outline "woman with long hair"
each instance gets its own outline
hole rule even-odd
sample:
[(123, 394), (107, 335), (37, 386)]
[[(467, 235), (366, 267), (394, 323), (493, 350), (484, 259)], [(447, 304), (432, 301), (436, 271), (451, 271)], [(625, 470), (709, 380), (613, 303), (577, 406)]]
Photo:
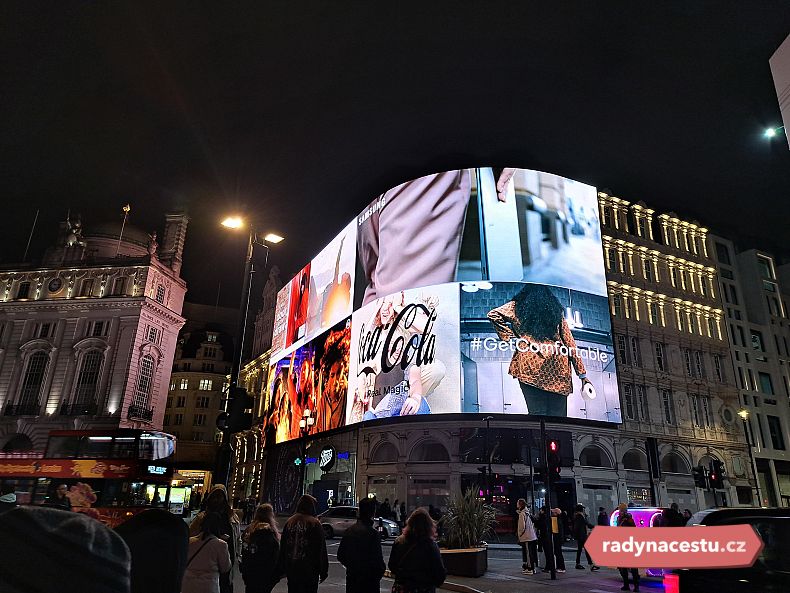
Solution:
[[(237, 556), (240, 552), (241, 532), (239, 519), (230, 504), (225, 486), (217, 483), (206, 498), (206, 510), (197, 515), (190, 526), (190, 535), (195, 536), (201, 533), (203, 523), (209, 514), (216, 513), (220, 516), (222, 525), (220, 536), (227, 544), (232, 566), (237, 561)], [(220, 582), (220, 593), (233, 593), (233, 575), (229, 572), (222, 575)]]
[(547, 286), (536, 284), (525, 284), (512, 300), (488, 312), (488, 317), (502, 342), (509, 342), (514, 353), (509, 368), (509, 374), (518, 380), (527, 405), (528, 413), (561, 417), (567, 417), (567, 398), (573, 391), (571, 367), (582, 381), (582, 389), (591, 382), (586, 378), (586, 369), (569, 327), (563, 315), (563, 307)]
[(426, 509), (420, 507), (409, 516), (402, 534), (394, 541), (388, 565), (394, 577), (393, 593), (433, 593), (444, 582), (446, 572), (436, 540), (436, 525)]
[(257, 507), (252, 521), (242, 536), (243, 544), (241, 570), (247, 593), (270, 593), (277, 582), (276, 570), (280, 545), (280, 536), (272, 505), (268, 504), (262, 504)]
[(189, 539), (187, 564), (182, 584), (181, 593), (221, 593), (220, 581), (223, 575), (229, 575), (231, 570), (231, 558), (228, 545), (223, 538), (223, 517), (218, 512), (209, 512), (203, 518), (200, 525), (200, 532)]

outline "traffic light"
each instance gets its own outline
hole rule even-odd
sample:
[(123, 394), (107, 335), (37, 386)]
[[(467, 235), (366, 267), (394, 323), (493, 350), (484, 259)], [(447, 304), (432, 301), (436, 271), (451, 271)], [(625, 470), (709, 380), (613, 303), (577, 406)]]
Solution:
[(708, 484), (707, 479), (705, 473), (705, 469), (702, 465), (693, 468), (692, 473), (694, 480), (695, 486), (704, 489), (708, 489)]
[(244, 412), (246, 409), (251, 408), (254, 404), (254, 399), (248, 395), (246, 389), (237, 387), (231, 390), (230, 396), (228, 401), (226, 425), (228, 430), (233, 433), (249, 429), (252, 424), (252, 415)]
[(710, 464), (710, 473), (709, 475), (710, 487), (714, 489), (720, 489), (724, 487), (723, 480), (725, 473), (725, 469), (723, 463), (717, 460), (713, 460)]
[(560, 442), (558, 439), (551, 438), (547, 442), (546, 446), (547, 452), (547, 469), (549, 474), (554, 478), (559, 477), (561, 471), (562, 459), (561, 461)]

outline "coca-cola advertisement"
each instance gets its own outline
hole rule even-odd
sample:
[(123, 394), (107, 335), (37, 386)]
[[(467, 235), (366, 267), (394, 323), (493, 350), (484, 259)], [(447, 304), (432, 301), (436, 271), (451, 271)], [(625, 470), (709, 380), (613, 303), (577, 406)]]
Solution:
[(424, 288), (400, 291), (377, 299), (355, 312), (352, 318), (351, 353), (346, 424), (391, 417), (430, 414), (456, 413), (461, 411), (459, 390), (460, 364), (458, 284), (444, 284)]

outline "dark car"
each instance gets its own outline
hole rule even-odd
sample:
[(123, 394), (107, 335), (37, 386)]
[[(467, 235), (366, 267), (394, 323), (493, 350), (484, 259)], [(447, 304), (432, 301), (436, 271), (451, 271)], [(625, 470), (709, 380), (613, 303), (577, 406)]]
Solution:
[[(322, 525), (326, 538), (330, 539), (337, 535), (341, 535), (350, 527), (356, 523), (357, 517), (357, 507), (353, 506), (337, 506), (329, 509), (323, 513), (318, 517)], [(380, 518), (374, 520), (374, 526), (379, 532), (384, 540), (390, 537), (396, 537), (401, 533), (397, 523), (388, 519)]]
[(677, 570), (664, 577), (665, 593), (684, 593), (704, 591), (714, 591), (718, 593), (785, 593), (790, 591), (790, 508), (727, 508), (701, 511), (693, 515), (686, 525), (701, 525), (705, 526), (743, 524), (752, 525), (760, 536), (764, 543), (764, 548), (752, 567), (724, 569), (699, 569)]

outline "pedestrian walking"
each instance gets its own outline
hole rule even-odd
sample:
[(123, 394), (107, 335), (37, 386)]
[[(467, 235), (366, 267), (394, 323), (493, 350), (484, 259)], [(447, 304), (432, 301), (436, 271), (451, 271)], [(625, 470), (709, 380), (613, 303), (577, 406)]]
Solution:
[(303, 495), (298, 501), (295, 514), (288, 519), (282, 532), (277, 574), (279, 577), (286, 576), (288, 581), (288, 593), (317, 593), (319, 582), (323, 582), (328, 577), (328, 559), (325, 539), (322, 527), (316, 516), (316, 499), (309, 495)]
[(385, 499), (380, 508), (380, 516), (386, 519), (390, 519), (391, 511), (391, 506), (388, 498)]
[(180, 593), (188, 556), (189, 535), (187, 526), (181, 517), (161, 508), (152, 508), (137, 514), (114, 529), (124, 540), (131, 554), (131, 593)]
[(435, 593), (437, 587), (441, 586), (446, 577), (446, 572), (436, 540), (436, 525), (425, 509), (419, 508), (412, 513), (407, 520), (405, 530), (394, 542), (388, 564), (395, 581), (392, 589), (392, 593)]
[(385, 565), (382, 552), (380, 535), (373, 525), (374, 504), (369, 498), (359, 500), (358, 511), (358, 520), (354, 525), (347, 529), (342, 538), (337, 551), (337, 559), (346, 569), (346, 593), (378, 593), (380, 589), (380, 583), (385, 571)]
[(562, 521), (562, 512), (560, 508), (550, 509), (545, 506), (546, 524), (543, 545), (546, 561), (546, 565), (544, 571), (551, 571), (553, 567), (558, 573), (565, 573), (565, 564), (562, 552), (562, 547), (565, 537), (564, 527)]
[(405, 501), (400, 503), (400, 518), (399, 525), (402, 529), (403, 528), (407, 517), (406, 510), (406, 506)]
[[(630, 591), (629, 582), (629, 571), (633, 581), (633, 591), (638, 593), (640, 580), (639, 571), (637, 568), (630, 568), (618, 567), (623, 582), (622, 591)], [(617, 525), (619, 527), (636, 527), (635, 522), (631, 514), (626, 509), (622, 509), (619, 514)]]
[(222, 575), (230, 575), (232, 564), (228, 544), (224, 539), (226, 535), (224, 531), (225, 523), (224, 517), (218, 512), (208, 512), (201, 521), (200, 533), (190, 538), (188, 548), (188, 558), (182, 585), (182, 593), (222, 593), (221, 585)]
[(400, 507), (399, 500), (397, 499), (396, 498), (392, 506), (392, 517), (394, 521), (400, 525)]
[(577, 504), (575, 509), (572, 528), (573, 536), (577, 543), (576, 564), (575, 569), (586, 569), (580, 562), (582, 551), (584, 552), (588, 563), (592, 571), (596, 571), (600, 568), (594, 564), (588, 551), (584, 548), (588, 535), (588, 528), (592, 529), (594, 526), (589, 522), (583, 505)]
[(597, 526), (609, 526), (609, 517), (604, 507), (599, 507), (597, 519)]
[(202, 533), (202, 523), (209, 513), (219, 513), (222, 524), (220, 537), (227, 543), (231, 562), (231, 571), (221, 574), (220, 593), (233, 593), (233, 566), (237, 564), (238, 556), (241, 550), (241, 532), (239, 519), (229, 502), (227, 491), (224, 485), (219, 484), (214, 486), (210, 493), (205, 499), (206, 510), (198, 514), (190, 525), (190, 536), (195, 536)]
[(262, 504), (256, 508), (250, 524), (242, 536), (242, 552), (240, 568), (245, 585), (245, 593), (270, 593), (279, 579), (277, 572), (277, 564), (280, 546), (280, 536), (273, 509), (270, 504)]
[(672, 503), (669, 509), (665, 510), (662, 514), (662, 526), (673, 527), (680, 527), (685, 526), (686, 520), (679, 511), (679, 505), (676, 503)]
[(538, 558), (537, 553), (537, 535), (534, 523), (526, 504), (526, 500), (522, 498), (517, 501), (517, 512), (518, 516), (517, 527), (517, 538), (522, 551), (522, 572), (526, 575), (533, 575), (537, 573)]

